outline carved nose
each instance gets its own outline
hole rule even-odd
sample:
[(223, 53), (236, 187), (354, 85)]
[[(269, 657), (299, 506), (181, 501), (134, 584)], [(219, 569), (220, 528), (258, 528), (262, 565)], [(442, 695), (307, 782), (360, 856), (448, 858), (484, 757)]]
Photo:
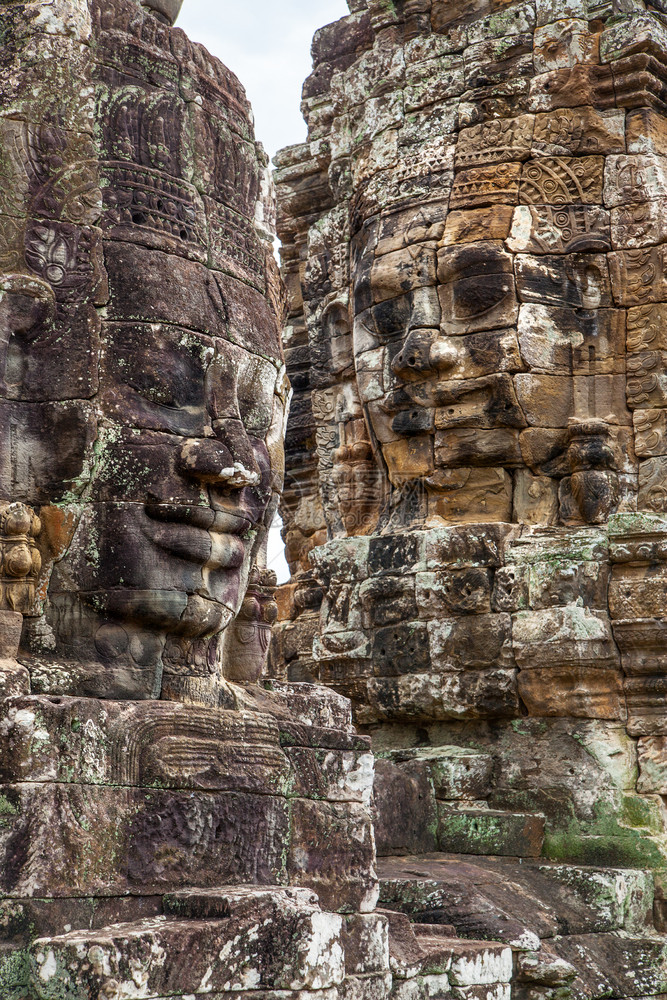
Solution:
[(430, 354), (432, 339), (432, 334), (421, 331), (413, 331), (408, 337), (402, 349), (394, 358), (391, 364), (392, 371), (396, 375), (403, 378), (410, 378), (432, 369)]
[(216, 434), (216, 438), (187, 438), (180, 447), (179, 462), (181, 471), (187, 475), (200, 481), (235, 489), (256, 486), (261, 482), (261, 474), (249, 439), (240, 420), (218, 420), (213, 422), (213, 429)]

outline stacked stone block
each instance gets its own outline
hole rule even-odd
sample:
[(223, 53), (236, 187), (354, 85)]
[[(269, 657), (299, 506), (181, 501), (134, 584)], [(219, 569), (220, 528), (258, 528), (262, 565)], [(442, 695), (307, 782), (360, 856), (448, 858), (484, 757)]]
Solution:
[[(270, 668), (277, 677), (324, 682), (352, 699), (355, 720), (370, 735), (376, 756), (375, 819), (382, 903), (420, 923), (510, 943), (515, 951), (513, 989), (521, 998), (661, 995), (665, 991), (663, 879), (666, 838), (661, 778), (664, 693), (662, 350), (664, 273), (661, 195), (665, 158), (665, 13), (657, 3), (466, 2), (358, 0), (343, 19), (317, 33), (302, 105), (308, 128), (307, 142), (278, 154), (279, 225), (290, 311), (286, 331), (288, 371), (295, 364), (301, 448), (287, 451), (286, 536), (293, 577), (280, 596), (281, 618)], [(625, 913), (602, 919), (602, 883), (624, 900)]]

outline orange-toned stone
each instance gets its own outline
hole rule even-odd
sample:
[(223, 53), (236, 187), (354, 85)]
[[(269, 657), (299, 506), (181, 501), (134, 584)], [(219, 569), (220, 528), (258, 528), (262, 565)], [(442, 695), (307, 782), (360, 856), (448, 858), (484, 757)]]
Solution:
[(440, 470), (429, 480), (428, 511), (429, 522), (433, 524), (444, 523), (506, 522), (511, 519), (512, 497), (512, 482), (510, 474), (504, 468), (458, 468), (447, 470)]
[(510, 234), (514, 209), (508, 205), (496, 205), (479, 208), (464, 210), (455, 210), (449, 213), (445, 227), (441, 245), (446, 246), (485, 240), (505, 240)]
[(504, 163), (527, 159), (530, 154), (534, 120), (532, 115), (521, 115), (516, 118), (495, 119), (461, 130), (456, 144), (455, 165), (457, 169), (476, 167), (497, 163)]
[(531, 670), (520, 671), (518, 679), (519, 695), (531, 716), (621, 720), (626, 717), (621, 676), (616, 670), (594, 669), (573, 665), (553, 668), (547, 666)]
[(532, 147), (534, 156), (598, 155), (625, 152), (625, 118), (622, 111), (614, 110), (603, 111), (589, 106), (582, 107), (560, 107), (552, 111), (536, 115)]
[(433, 446), (433, 438), (429, 436), (406, 438), (386, 443), (383, 447), (383, 454), (387, 463), (389, 476), (392, 483), (398, 484), (411, 480), (427, 476), (432, 473), (434, 467)]

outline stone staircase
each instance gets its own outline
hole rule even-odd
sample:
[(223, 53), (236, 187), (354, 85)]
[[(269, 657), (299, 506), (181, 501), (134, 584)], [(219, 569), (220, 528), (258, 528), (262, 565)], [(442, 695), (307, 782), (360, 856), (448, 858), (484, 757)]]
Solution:
[(220, 1000), (242, 993), (256, 1000), (388, 1000), (509, 1000), (513, 963), (511, 947), (499, 942), (462, 940), (451, 925), (412, 923), (406, 914), (392, 909), (346, 915), (322, 912), (315, 894), (305, 889), (240, 886), (222, 889), (180, 891), (163, 897), (161, 915), (99, 928), (75, 930), (59, 936), (34, 940), (13, 986), (7, 976), (1, 1000), (193, 1000), (197, 997)]
[(379, 858), (380, 906), (403, 913), (420, 928), (418, 933), (428, 935), (441, 925), (459, 937), (501, 942), (513, 951), (512, 996), (529, 1000), (552, 998), (559, 1000), (592, 1000), (603, 997), (653, 997), (667, 992), (667, 939), (657, 931), (653, 918), (653, 874), (637, 870), (601, 868), (559, 864), (532, 859), (435, 854)]
[(164, 897), (162, 915), (132, 922), (114, 924), (98, 930), (76, 930), (56, 937), (37, 939), (29, 949), (30, 998), (85, 1000), (179, 997), (198, 995), (217, 996), (223, 993), (263, 989), (309, 991), (326, 990), (343, 982), (345, 975), (342, 916), (321, 911), (316, 895), (305, 889), (258, 888), (245, 886), (209, 891), (182, 891)]
[(545, 829), (545, 816), (540, 813), (491, 808), (487, 801), (492, 788), (493, 757), (490, 753), (453, 746), (388, 751), (376, 761), (376, 832), (379, 854), (439, 850), (454, 853), (519, 857), (539, 857), (542, 851)]
[[(512, 950), (511, 993), (518, 1000), (594, 1000), (598, 998), (652, 997), (667, 994), (667, 938), (661, 933), (664, 929), (660, 873), (634, 868), (565, 864), (541, 858), (546, 824), (544, 814), (489, 808), (493, 787), (493, 758), (490, 753), (451, 746), (389, 750), (379, 755), (375, 790), (381, 907), (409, 920), (419, 946), (435, 955), (443, 937), (498, 943)], [(475, 983), (475, 996), (504, 996), (481, 983)], [(397, 933), (393, 917), (389, 939), (396, 948)], [(426, 959), (415, 979), (428, 976)]]
[(393, 979), (391, 996), (397, 1000), (453, 1000), (476, 1000), (509, 1000), (513, 964), (511, 948), (499, 943), (461, 940), (452, 926), (414, 923), (402, 912), (383, 910), (388, 919), (390, 967)]

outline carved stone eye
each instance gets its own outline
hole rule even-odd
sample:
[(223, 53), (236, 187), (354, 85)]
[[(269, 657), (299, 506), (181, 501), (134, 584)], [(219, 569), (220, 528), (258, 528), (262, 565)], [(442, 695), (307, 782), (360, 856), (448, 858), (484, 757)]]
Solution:
[(440, 252), (438, 266), (439, 291), (442, 310), (442, 331), (450, 334), (467, 333), (513, 325), (518, 307), (515, 299), (511, 256), (489, 242), (460, 247), (449, 248)]

